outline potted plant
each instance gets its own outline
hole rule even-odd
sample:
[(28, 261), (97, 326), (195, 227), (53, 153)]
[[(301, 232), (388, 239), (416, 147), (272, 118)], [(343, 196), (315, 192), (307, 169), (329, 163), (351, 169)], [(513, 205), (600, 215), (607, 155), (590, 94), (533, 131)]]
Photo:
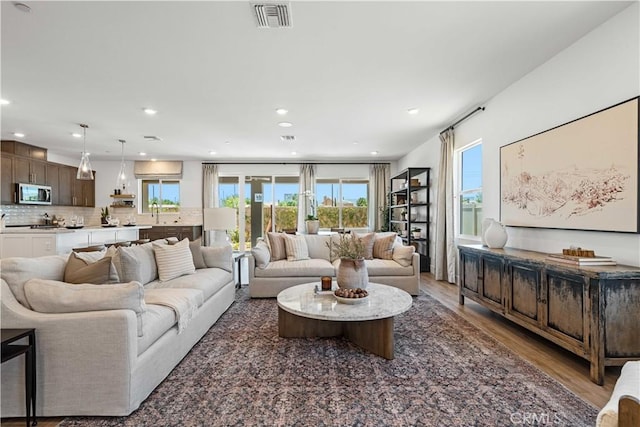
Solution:
[(101, 224), (108, 224), (109, 222), (109, 218), (110, 216), (108, 207), (105, 207), (101, 209)]
[(368, 282), (368, 273), (364, 259), (365, 253), (365, 248), (361, 239), (349, 234), (340, 234), (337, 240), (332, 236), (332, 243), (327, 243), (333, 257), (340, 258), (340, 263), (338, 267), (336, 279), (337, 283), (340, 288), (349, 288), (353, 289), (357, 288), (366, 289)]
[(319, 220), (316, 215), (316, 211), (315, 200), (314, 195), (310, 191), (306, 191), (302, 193), (308, 200), (309, 212), (306, 217), (305, 223), (307, 232), (307, 234), (318, 234), (320, 226)]

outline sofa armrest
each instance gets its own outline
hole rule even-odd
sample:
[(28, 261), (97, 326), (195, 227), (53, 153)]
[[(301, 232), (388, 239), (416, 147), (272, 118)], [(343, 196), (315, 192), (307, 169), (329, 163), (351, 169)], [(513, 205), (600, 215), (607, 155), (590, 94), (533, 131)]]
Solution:
[(232, 252), (233, 250), (231, 245), (225, 243), (211, 246), (203, 246), (201, 249), (204, 260), (207, 267), (212, 268), (217, 267), (229, 272), (233, 272), (233, 259)]
[(414, 275), (419, 277), (420, 275), (420, 254), (416, 252), (414, 252), (412, 258), (413, 273)]
[(616, 382), (611, 396), (609, 400), (599, 413), (596, 422), (596, 427), (626, 427), (638, 424), (627, 424), (635, 416), (640, 416), (637, 411), (640, 411), (637, 403), (640, 398), (640, 361), (629, 361), (624, 364), (619, 378)]
[(246, 257), (248, 261), (249, 282), (250, 284), (252, 279), (255, 277), (255, 272), (256, 264), (254, 256), (250, 253), (247, 253)]

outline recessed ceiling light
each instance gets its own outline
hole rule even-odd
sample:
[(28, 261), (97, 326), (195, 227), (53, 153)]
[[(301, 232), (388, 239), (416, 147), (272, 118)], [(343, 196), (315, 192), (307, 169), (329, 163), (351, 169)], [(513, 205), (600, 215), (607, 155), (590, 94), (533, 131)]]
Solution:
[(153, 158), (151, 159), (149, 159), (153, 162), (157, 161), (157, 159)]
[(291, 154), (292, 155), (297, 155), (297, 152), (296, 151), (292, 151)]
[(7, 105), (11, 103), (9, 100), (4, 99), (0, 99), (0, 105)]
[(277, 110), (276, 108), (276, 113), (280, 115), (286, 115), (288, 112), (288, 110), (283, 108), (278, 108)]
[(145, 156), (148, 154), (145, 152), (139, 152), (138, 154), (141, 156)]
[(157, 112), (158, 111), (150, 108), (144, 108), (144, 112), (149, 115), (155, 115)]
[(353, 145), (357, 145), (360, 143), (358, 141), (354, 141), (353, 144)]
[(292, 123), (288, 122), (280, 122), (277, 124), (281, 127), (289, 127), (293, 126)]
[(14, 5), (18, 10), (19, 10), (26, 13), (30, 13), (31, 12), (31, 8), (26, 4), (18, 2), (14, 3)]
[(419, 113), (419, 109), (417, 108), (411, 108), (407, 110), (407, 113), (411, 115), (415, 115)]
[(78, 133), (75, 133), (75, 132), (71, 134), (73, 137), (78, 138), (82, 137), (82, 135)]
[(374, 155), (378, 155), (378, 151), (371, 151), (371, 153), (369, 154)]
[(216, 151), (211, 150), (211, 151), (208, 152), (210, 153), (208, 154), (213, 155), (217, 154)]
[(14, 132), (13, 135), (19, 138), (21, 138), (25, 137), (25, 134), (18, 132)]

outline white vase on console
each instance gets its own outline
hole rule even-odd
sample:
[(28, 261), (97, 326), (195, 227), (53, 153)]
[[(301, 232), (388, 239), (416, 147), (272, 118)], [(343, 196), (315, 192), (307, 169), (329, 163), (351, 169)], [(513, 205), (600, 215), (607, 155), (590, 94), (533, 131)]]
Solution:
[(489, 226), (483, 236), (487, 246), (490, 248), (503, 248), (508, 240), (508, 236), (505, 227), (499, 221), (492, 220)]
[(485, 238), (485, 234), (487, 231), (489, 227), (494, 220), (493, 218), (486, 218), (482, 220), (481, 231), (481, 240), (482, 246), (487, 246), (487, 244)]

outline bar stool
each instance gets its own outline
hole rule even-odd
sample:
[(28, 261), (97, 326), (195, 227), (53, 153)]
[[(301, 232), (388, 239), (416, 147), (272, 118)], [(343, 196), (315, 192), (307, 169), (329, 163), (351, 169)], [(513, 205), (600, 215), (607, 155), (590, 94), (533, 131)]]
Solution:
[(93, 245), (78, 247), (76, 247), (71, 250), (74, 252), (86, 252), (101, 251), (105, 249), (106, 248), (104, 244), (95, 244), (97, 245)]
[(108, 248), (112, 246), (116, 247), (114, 248), (123, 247), (127, 247), (131, 246), (132, 242), (130, 241), (117, 241), (113, 242), (105, 242), (104, 245)]

